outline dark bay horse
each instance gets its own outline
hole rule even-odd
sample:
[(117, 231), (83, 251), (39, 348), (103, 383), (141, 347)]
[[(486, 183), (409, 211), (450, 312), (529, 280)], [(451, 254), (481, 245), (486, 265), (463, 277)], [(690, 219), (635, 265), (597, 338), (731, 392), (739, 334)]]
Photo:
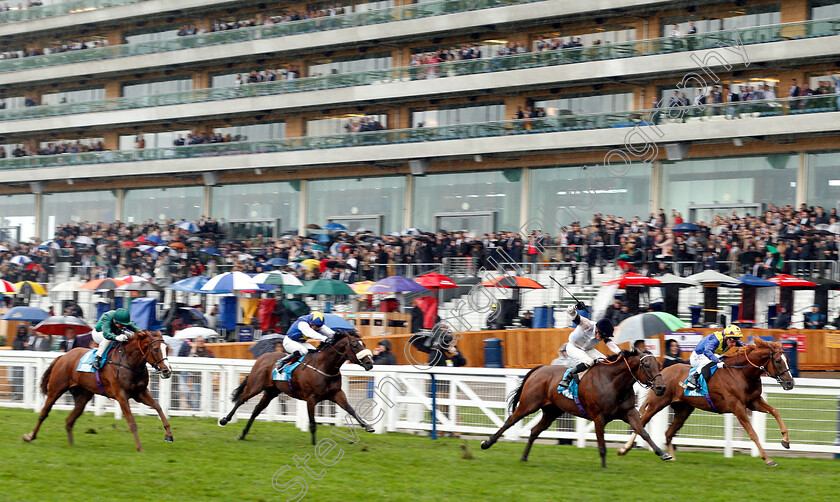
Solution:
[[(753, 338), (753, 344), (738, 349), (733, 356), (725, 357), (725, 367), (717, 370), (708, 383), (710, 397), (715, 409), (711, 409), (704, 396), (690, 397), (684, 395), (684, 390), (679, 384), (687, 378), (690, 367), (684, 364), (667, 367), (662, 373), (667, 389), (662, 395), (650, 393), (642, 407), (642, 425), (647, 424), (653, 416), (668, 405), (674, 409), (674, 418), (666, 432), (666, 447), (673, 456), (673, 438), (691, 414), (697, 408), (718, 413), (733, 413), (757, 446), (761, 456), (769, 467), (777, 465), (764, 451), (751, 424), (747, 410), (769, 413), (776, 419), (783, 437), (782, 446), (789, 449), (789, 435), (777, 409), (767, 403), (762, 396), (761, 374), (766, 373), (777, 381), (784, 390), (791, 390), (795, 383), (780, 343), (776, 342), (767, 342), (759, 338)], [(635, 434), (619, 452), (620, 456), (626, 454), (635, 439)]]
[(316, 434), (315, 407), (321, 401), (330, 400), (339, 406), (356, 419), (370, 433), (374, 429), (360, 417), (350, 405), (341, 385), (340, 368), (345, 361), (361, 365), (367, 372), (373, 368), (372, 354), (355, 331), (337, 331), (332, 340), (321, 343), (318, 349), (306, 355), (302, 364), (293, 370), (291, 383), (272, 380), (272, 372), (276, 361), (286, 354), (282, 352), (273, 352), (262, 355), (255, 363), (251, 372), (233, 393), (232, 400), (235, 404), (227, 416), (219, 419), (219, 425), (224, 426), (232, 419), (237, 409), (251, 398), (262, 392), (263, 396), (254, 409), (248, 422), (238, 439), (244, 440), (254, 420), (266, 407), (270, 401), (282, 393), (306, 402), (308, 411), (312, 441), (314, 446)]
[[(106, 396), (117, 400), (134, 436), (137, 450), (143, 451), (138, 435), (136, 424), (128, 403), (129, 398), (153, 408), (157, 411), (166, 431), (164, 439), (168, 442), (174, 442), (169, 422), (148, 389), (149, 375), (146, 364), (150, 364), (160, 373), (162, 378), (168, 378), (172, 375), (168, 362), (164, 341), (159, 332), (140, 331), (127, 342), (119, 343), (111, 349), (109, 360), (100, 373), (101, 388)], [(69, 389), (74, 398), (75, 406), (66, 420), (65, 428), (67, 432), (69, 444), (73, 445), (72, 429), (75, 422), (93, 396), (101, 392), (94, 373), (84, 373), (76, 371), (79, 361), (90, 349), (76, 348), (54, 359), (43, 375), (40, 384), (41, 392), (46, 395), (46, 401), (38, 420), (32, 432), (23, 436), (23, 440), (27, 442), (35, 440), (40, 427), (49, 414), (51, 408), (59, 397)]]
[(509, 402), (510, 415), (503, 426), (492, 436), (481, 444), (482, 449), (490, 448), (506, 430), (531, 413), (542, 410), (542, 418), (532, 430), (521, 460), (526, 461), (533, 442), (563, 412), (590, 419), (594, 422), (602, 467), (606, 467), (606, 448), (604, 434), (606, 424), (616, 419), (622, 419), (644, 438), (662, 460), (670, 460), (671, 456), (660, 449), (651, 439), (641, 425), (640, 415), (635, 407), (635, 393), (632, 386), (637, 382), (652, 388), (655, 393), (660, 394), (666, 390), (660, 371), (660, 366), (654, 355), (634, 351), (625, 351), (617, 356), (611, 356), (609, 362), (596, 364), (583, 377), (579, 385), (579, 399), (586, 415), (582, 414), (575, 401), (558, 393), (557, 387), (566, 370), (566, 366), (540, 366), (533, 369), (527, 374)]

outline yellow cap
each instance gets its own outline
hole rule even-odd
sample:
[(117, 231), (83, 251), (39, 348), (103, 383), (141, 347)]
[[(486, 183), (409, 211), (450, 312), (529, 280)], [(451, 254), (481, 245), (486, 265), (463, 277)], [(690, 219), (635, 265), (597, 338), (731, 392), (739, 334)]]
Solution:
[(730, 325), (723, 330), (724, 337), (731, 338), (744, 338), (741, 329), (736, 325)]

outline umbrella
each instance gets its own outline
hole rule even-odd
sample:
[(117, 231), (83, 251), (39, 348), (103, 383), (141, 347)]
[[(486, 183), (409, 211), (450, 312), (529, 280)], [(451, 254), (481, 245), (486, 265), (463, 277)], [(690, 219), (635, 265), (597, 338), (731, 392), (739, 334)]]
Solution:
[(700, 227), (694, 224), (690, 223), (681, 223), (672, 227), (672, 231), (676, 232), (680, 232), (697, 231), (701, 229)]
[(254, 356), (256, 358), (258, 358), (266, 353), (275, 352), (275, 345), (283, 340), (284, 336), (280, 334), (272, 334), (266, 335), (262, 337), (248, 349)]
[(67, 328), (72, 328), (76, 335), (80, 335), (92, 331), (92, 328), (86, 324), (84, 320), (74, 316), (51, 316), (42, 321), (34, 328), (36, 332), (48, 335), (64, 335)]
[(304, 228), (309, 229), (321, 229), (321, 227), (319, 225), (315, 224), (309, 224)]
[(79, 236), (72, 242), (83, 245), (90, 245), (90, 246), (94, 245), (94, 242), (92, 238), (88, 236)]
[(272, 258), (266, 262), (268, 265), (275, 266), (284, 266), (288, 264), (288, 260), (284, 258), (274, 257), (276, 258)]
[(625, 289), (628, 287), (635, 287), (644, 286), (661, 285), (661, 280), (631, 272), (628, 272), (623, 275), (615, 279), (604, 282), (603, 285), (618, 285), (619, 289)]
[(713, 270), (705, 270), (705, 271), (688, 276), (688, 279), (701, 283), (701, 284), (712, 283), (738, 284), (738, 280)]
[(459, 287), (454, 280), (442, 274), (432, 272), (420, 276), (414, 281), (428, 289), (450, 289)]
[(46, 295), (47, 293), (46, 289), (41, 285), (37, 283), (30, 281), (22, 281), (14, 284), (20, 293), (25, 294), (29, 294)]
[(684, 287), (697, 286), (700, 284), (693, 280), (675, 275), (676, 274), (664, 274), (658, 278), (661, 285), (667, 286), (671, 285), (679, 287)]
[(368, 289), (368, 287), (374, 284), (374, 281), (367, 280), (365, 281), (361, 281), (350, 284), (351, 289), (352, 289), (358, 294), (363, 294), (365, 295), (372, 294)]
[(756, 250), (748, 250), (743, 252), (738, 255), (738, 262), (745, 264), (750, 264), (754, 263), (756, 258), (760, 258), (764, 256), (764, 254)]
[(9, 248), (5, 246), (1, 245), (0, 246), (0, 251), (9, 251)]
[(193, 232), (199, 231), (199, 228), (194, 222), (184, 221), (177, 224), (177, 227), (184, 230), (188, 231)]
[(204, 242), (202, 241), (205, 240), (200, 237), (196, 236), (192, 236), (187, 239), (187, 242), (193, 243), (200, 242)]
[(27, 256), (22, 255), (18, 255), (13, 257), (10, 261), (12, 263), (18, 264), (19, 265), (31, 263), (33, 261)]
[(779, 274), (767, 280), (780, 287), (801, 288), (813, 288), (818, 287), (816, 283), (785, 274)]
[(29, 263), (23, 268), (26, 270), (36, 270), (40, 272), (42, 272), (45, 270), (41, 266), (40, 264), (32, 262), (33, 263)]
[(413, 227), (411, 228), (404, 229), (402, 233), (405, 235), (420, 235), (421, 231), (418, 229)]
[(160, 292), (164, 291), (164, 288), (148, 281), (139, 281), (137, 282), (129, 283), (121, 286), (116, 289), (119, 291), (151, 291)]
[(253, 255), (246, 253), (240, 253), (235, 257), (240, 260), (253, 260), (255, 257)]
[(349, 321), (343, 317), (338, 315), (332, 314), (324, 314), (325, 325), (330, 328), (334, 330), (355, 330), (355, 326)]
[(145, 282), (149, 282), (146, 278), (139, 276), (132, 275), (128, 275), (117, 279), (126, 283)]
[(221, 252), (217, 249), (213, 248), (201, 248), (200, 251), (202, 253), (215, 256), (222, 256)]
[(175, 243), (171, 243), (170, 246), (172, 248), (181, 249), (185, 249), (186, 247), (186, 245), (180, 242), (173, 242)]
[(657, 278), (664, 287), (664, 311), (670, 314), (677, 315), (679, 305), (679, 290), (686, 287), (699, 286), (698, 282), (672, 274), (665, 274)]
[(199, 289), (203, 293), (215, 294), (228, 293), (235, 291), (255, 291), (260, 289), (259, 285), (248, 275), (242, 272), (228, 272), (217, 275), (212, 278)]
[[(746, 274), (738, 277), (739, 282), (740, 284), (736, 287), (741, 287), (745, 286), (752, 287), (767, 287), (776, 286), (779, 285), (771, 281), (766, 280), (750, 274)], [(728, 284), (724, 284), (725, 286), (729, 286)]]
[(396, 293), (420, 291), (426, 290), (425, 287), (412, 280), (399, 275), (395, 275), (380, 280), (371, 285), (367, 289), (368, 292), (373, 294)]
[(169, 354), (177, 356), (180, 352), (181, 348), (183, 344), (188, 343), (184, 340), (180, 340), (168, 335), (163, 335), (164, 342), (170, 350), (169, 349)]
[(85, 283), (80, 286), (79, 289), (100, 290), (114, 290), (123, 285), (127, 284), (126, 282), (116, 279), (98, 279), (96, 280), (92, 280)]
[(617, 326), (614, 341), (617, 344), (633, 341), (650, 337), (656, 335), (676, 331), (681, 328), (688, 327), (685, 323), (675, 316), (662, 312), (650, 312), (636, 315), (626, 319)]
[(42, 309), (34, 307), (14, 307), (6, 312), (0, 319), (10, 321), (40, 322), (48, 318), (49, 314)]
[(329, 230), (333, 230), (346, 231), (347, 227), (339, 223), (334, 222), (330, 222), (322, 227), (324, 229)]
[(319, 280), (310, 281), (302, 288), (294, 292), (294, 294), (325, 295), (354, 295), (355, 293), (347, 283), (333, 279), (317, 279)]
[(269, 273), (264, 273), (254, 276), (254, 281), (259, 284), (275, 285), (292, 286), (303, 286), (303, 283), (297, 277), (292, 274), (281, 272), (267, 272)]
[(494, 279), (480, 283), (482, 286), (517, 289), (545, 289), (542, 285), (531, 279), (519, 276), (501, 276)]
[(5, 280), (0, 279), (0, 293), (17, 293), (18, 291), (14, 284)]
[(83, 283), (79, 281), (67, 281), (58, 284), (51, 288), (51, 292), (75, 292), (79, 290)]
[(154, 243), (159, 245), (164, 244), (165, 241), (160, 237), (156, 235), (146, 236), (146, 241)]
[(308, 270), (313, 271), (319, 268), (320, 266), (320, 261), (318, 260), (313, 259), (309, 258), (311, 259), (306, 259), (301, 262)]
[(40, 244), (39, 249), (55, 249), (59, 250), (62, 248), (59, 244), (52, 240)]
[(313, 244), (307, 248), (311, 251), (327, 252), (327, 247), (317, 244)]
[(120, 243), (121, 246), (126, 247), (136, 247), (137, 245), (137, 243), (133, 241), (128, 240)]
[(174, 338), (182, 340), (185, 339), (193, 339), (199, 337), (214, 337), (219, 336), (217, 332), (209, 328), (208, 328), (194, 326), (186, 328), (175, 333)]

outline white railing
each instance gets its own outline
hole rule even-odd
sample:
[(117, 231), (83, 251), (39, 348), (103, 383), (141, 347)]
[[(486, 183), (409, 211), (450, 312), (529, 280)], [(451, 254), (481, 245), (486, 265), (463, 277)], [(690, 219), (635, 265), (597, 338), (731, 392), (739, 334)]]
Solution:
[[(433, 368), (426, 371), (409, 366), (385, 366), (366, 372), (358, 366), (346, 365), (343, 371), (343, 387), (353, 407), (367, 409), (367, 419), (374, 420), (376, 432), (415, 431), (485, 435), (493, 434), (507, 418), (507, 397), (520, 383), (527, 369)], [(168, 416), (220, 417), (231, 409), (230, 395), (252, 368), (253, 360), (173, 358), (169, 359), (175, 371), (171, 379), (162, 380), (152, 371), (150, 388)], [(779, 410), (790, 432), (792, 452), (840, 454), (840, 380), (799, 378), (793, 390), (785, 392), (772, 379), (764, 378), (764, 397)], [(0, 355), (0, 406), (39, 410), (45, 401), (37, 386), (42, 374), (56, 354), (22, 351), (3, 351)], [(750, 449), (754, 457), (758, 451), (731, 414), (719, 415), (696, 410), (673, 442), (678, 445), (723, 448), (725, 455), (731, 456), (734, 448)], [(273, 402), (260, 416), (260, 420), (293, 422), (302, 430), (308, 430), (308, 416), (303, 402), (284, 396)], [(592, 423), (580, 418), (562, 418), (540, 437), (573, 439), (580, 448), (595, 440)], [(753, 413), (751, 419), (763, 446), (769, 450), (782, 450), (778, 428), (772, 417), (762, 413)], [(346, 414), (331, 403), (321, 403), (317, 409), (318, 423), (345, 426)], [(535, 413), (507, 431), (503, 439), (514, 440), (525, 438), (540, 417)], [(647, 427), (655, 442), (661, 446), (669, 420), (667, 407)], [(123, 418), (116, 403), (98, 395), (91, 407), (97, 415), (113, 412), (116, 419)], [(630, 428), (618, 420), (607, 427), (607, 441), (625, 442)], [(248, 419), (258, 399), (254, 398), (241, 408), (234, 419)], [(57, 402), (55, 409), (72, 409), (72, 400), (68, 393)], [(156, 415), (151, 408), (133, 402), (132, 409), (137, 414)]]

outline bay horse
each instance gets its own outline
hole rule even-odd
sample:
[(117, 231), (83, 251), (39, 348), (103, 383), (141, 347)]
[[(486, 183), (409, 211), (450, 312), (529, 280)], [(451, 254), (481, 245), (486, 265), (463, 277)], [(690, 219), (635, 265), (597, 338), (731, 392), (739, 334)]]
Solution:
[(660, 371), (660, 365), (652, 354), (630, 350), (612, 356), (605, 362), (600, 362), (588, 370), (579, 383), (579, 398), (583, 411), (574, 401), (557, 392), (558, 385), (567, 368), (563, 366), (538, 366), (527, 373), (518, 389), (513, 394), (509, 403), (510, 415), (502, 427), (492, 436), (481, 444), (481, 449), (489, 449), (505, 431), (531, 413), (542, 410), (542, 418), (532, 429), (521, 460), (526, 461), (533, 443), (539, 435), (563, 412), (593, 420), (602, 467), (606, 468), (606, 448), (604, 436), (606, 424), (616, 419), (622, 419), (644, 438), (662, 460), (670, 460), (671, 456), (660, 449), (651, 439), (641, 425), (640, 416), (635, 406), (635, 393), (632, 386), (637, 382), (659, 394), (666, 390)]
[(306, 401), (308, 412), (311, 437), (314, 446), (316, 436), (315, 407), (320, 401), (329, 400), (338, 405), (358, 421), (367, 432), (373, 432), (373, 427), (367, 424), (350, 405), (341, 385), (340, 369), (345, 361), (361, 365), (367, 372), (373, 368), (372, 354), (356, 332), (339, 330), (335, 334), (332, 339), (321, 343), (317, 349), (305, 355), (301, 364), (293, 370), (290, 382), (272, 380), (272, 374), (276, 361), (286, 354), (279, 351), (264, 354), (255, 362), (251, 372), (233, 393), (232, 398), (234, 406), (227, 416), (219, 419), (219, 426), (225, 426), (232, 419), (237, 409), (248, 400), (262, 392), (263, 396), (255, 407), (247, 424), (238, 439), (244, 440), (255, 419), (267, 406), (271, 400), (283, 393), (296, 399)]
[[(707, 384), (713, 407), (701, 396), (693, 397), (684, 395), (684, 390), (679, 384), (687, 379), (690, 367), (684, 364), (672, 365), (661, 372), (668, 390), (662, 394), (649, 394), (642, 408), (642, 425), (647, 424), (653, 416), (668, 405), (673, 408), (674, 418), (666, 432), (666, 446), (669, 453), (674, 454), (672, 439), (695, 409), (720, 413), (733, 413), (756, 445), (767, 466), (778, 465), (764, 451), (751, 424), (747, 410), (770, 413), (778, 423), (783, 439), (781, 443), (784, 448), (789, 448), (789, 433), (777, 409), (767, 403), (762, 396), (761, 374), (766, 373), (777, 381), (784, 390), (791, 390), (795, 383), (780, 343), (753, 337), (753, 344), (737, 348), (734, 355), (725, 358), (725, 367), (717, 370)], [(623, 449), (619, 449), (619, 455), (627, 454), (635, 438), (634, 434)]]
[(95, 394), (101, 394), (117, 400), (133, 434), (138, 452), (143, 450), (137, 432), (137, 427), (128, 402), (129, 398), (153, 408), (157, 411), (165, 429), (164, 439), (168, 442), (174, 441), (169, 423), (161, 408), (148, 390), (149, 376), (146, 364), (152, 365), (164, 379), (171, 376), (172, 371), (169, 365), (163, 339), (159, 332), (139, 331), (129, 341), (113, 345), (109, 359), (100, 372), (98, 383), (95, 373), (85, 373), (76, 371), (79, 361), (90, 349), (78, 347), (54, 359), (41, 378), (40, 389), (47, 398), (37, 423), (31, 433), (25, 434), (22, 440), (29, 442), (35, 440), (40, 427), (58, 398), (69, 390), (74, 397), (75, 406), (67, 418), (65, 428), (67, 432), (69, 444), (73, 445), (72, 429), (76, 420), (82, 413), (87, 404)]

